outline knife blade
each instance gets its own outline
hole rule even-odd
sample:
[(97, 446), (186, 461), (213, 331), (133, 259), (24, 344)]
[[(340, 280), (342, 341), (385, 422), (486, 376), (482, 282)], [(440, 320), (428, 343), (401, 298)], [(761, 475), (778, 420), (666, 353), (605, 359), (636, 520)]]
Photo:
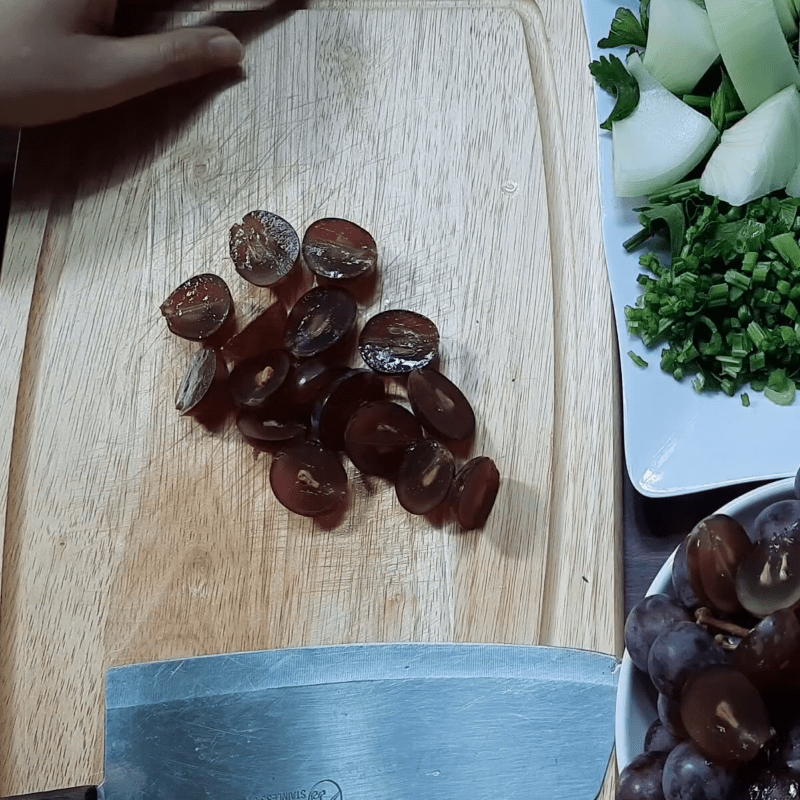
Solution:
[[(613, 656), (582, 650), (537, 646), (411, 643), (313, 647), (205, 656), (114, 668), (107, 673), (105, 778), (96, 795), (103, 800), (355, 800), (359, 798), (449, 800), (458, 797), (482, 798), (545, 797), (549, 800), (593, 800), (600, 791), (613, 746), (615, 694), (620, 661)], [(70, 794), (28, 795), (52, 800), (91, 797), (91, 786)]]

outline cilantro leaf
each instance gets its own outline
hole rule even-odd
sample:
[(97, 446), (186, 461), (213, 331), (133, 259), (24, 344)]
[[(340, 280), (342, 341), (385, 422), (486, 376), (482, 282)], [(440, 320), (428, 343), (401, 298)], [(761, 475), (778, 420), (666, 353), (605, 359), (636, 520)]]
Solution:
[(618, 57), (612, 55), (608, 58), (601, 56), (599, 60), (590, 63), (589, 69), (600, 87), (616, 96), (616, 104), (608, 118), (599, 126), (603, 129), (611, 130), (611, 123), (627, 118), (635, 109), (639, 100), (639, 87), (635, 78), (631, 75)]
[(618, 46), (629, 45), (644, 47), (647, 39), (646, 34), (640, 22), (628, 8), (618, 8), (612, 23), (608, 36), (598, 41), (598, 48), (610, 48)]

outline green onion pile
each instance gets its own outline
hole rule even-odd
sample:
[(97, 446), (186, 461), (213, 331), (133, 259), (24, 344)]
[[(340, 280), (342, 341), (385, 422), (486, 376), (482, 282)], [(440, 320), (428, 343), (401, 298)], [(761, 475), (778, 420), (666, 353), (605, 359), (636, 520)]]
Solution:
[[(721, 391), (731, 396), (746, 385), (780, 405), (790, 405), (795, 398), (795, 379), (800, 371), (800, 248), (798, 244), (800, 199), (772, 195), (736, 208), (700, 192), (697, 180), (690, 180), (648, 198), (648, 205), (638, 210), (642, 231), (624, 243), (628, 252), (640, 246), (656, 232), (667, 232), (672, 253), (671, 264), (665, 265), (654, 252), (642, 256), (638, 263), (647, 270), (637, 277), (644, 290), (633, 307), (624, 308), (629, 331), (649, 348), (666, 345), (661, 352), (661, 368), (678, 380), (691, 375), (696, 392)], [(641, 367), (647, 363), (631, 351), (630, 356)], [(742, 393), (742, 404), (749, 405), (749, 395)]]

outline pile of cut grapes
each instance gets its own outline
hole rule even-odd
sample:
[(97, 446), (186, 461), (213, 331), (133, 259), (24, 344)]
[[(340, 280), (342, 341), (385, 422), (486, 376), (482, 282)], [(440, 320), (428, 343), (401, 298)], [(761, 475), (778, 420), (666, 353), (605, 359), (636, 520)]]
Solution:
[(727, 515), (715, 514), (700, 521), (677, 548), (672, 569), (672, 594), (650, 594), (632, 608), (625, 623), (625, 644), (633, 664), (647, 675), (657, 696), (658, 717), (646, 732), (644, 750), (620, 772), (617, 800), (795, 800), (800, 797), (800, 515), (800, 471), (793, 492), (796, 498), (771, 503), (759, 513), (749, 530)]
[[(170, 332), (200, 344), (176, 395), (176, 409), (214, 429), (232, 412), (241, 436), (256, 450), (272, 453), (269, 480), (275, 497), (292, 512), (311, 518), (340, 511), (346, 504), (349, 481), (340, 455), (343, 451), (362, 474), (392, 479), (399, 503), (412, 514), (428, 514), (446, 508), (464, 529), (482, 528), (491, 512), (499, 487), (499, 472), (489, 457), (474, 457), (457, 468), (456, 456), (474, 436), (475, 418), (471, 405), (460, 389), (439, 371), (439, 331), (429, 318), (408, 309), (388, 309), (370, 318), (357, 336), (357, 348), (367, 368), (349, 367), (349, 344), (354, 344), (359, 295), (377, 270), (378, 252), (373, 236), (347, 219), (321, 218), (308, 227), (302, 241), (288, 221), (268, 211), (253, 211), (230, 230), (229, 249), (237, 273), (253, 285), (271, 288), (280, 299), (280, 288), (312, 276), (317, 284), (303, 293), (287, 310), (279, 300), (244, 325), (238, 324), (232, 294), (223, 277), (210, 273), (195, 275), (176, 288), (160, 307)], [(389, 394), (389, 378), (396, 395)]]

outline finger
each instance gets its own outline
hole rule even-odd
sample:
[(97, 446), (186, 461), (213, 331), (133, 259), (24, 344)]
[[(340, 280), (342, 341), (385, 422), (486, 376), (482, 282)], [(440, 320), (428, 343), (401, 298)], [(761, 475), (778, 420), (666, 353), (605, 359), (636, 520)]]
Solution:
[(234, 35), (222, 28), (186, 28), (170, 32), (125, 38), (107, 38), (95, 40), (91, 61), (97, 68), (88, 94), (96, 108), (107, 107), (162, 88), (209, 74), (216, 71), (240, 66), (243, 56), (243, 47)]

